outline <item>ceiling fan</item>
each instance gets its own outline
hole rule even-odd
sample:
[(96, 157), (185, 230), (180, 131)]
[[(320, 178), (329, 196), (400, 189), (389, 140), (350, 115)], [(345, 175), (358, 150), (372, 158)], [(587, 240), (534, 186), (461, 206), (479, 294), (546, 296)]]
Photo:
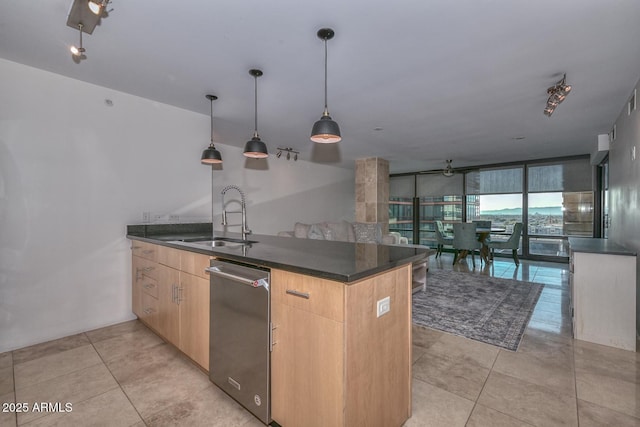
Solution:
[(418, 173), (423, 174), (441, 174), (446, 177), (451, 177), (455, 175), (455, 174), (458, 170), (454, 169), (452, 165), (452, 159), (448, 159), (445, 161), (446, 165), (444, 169), (440, 169), (427, 171), (422, 171)]
[(452, 177), (455, 173), (452, 166), (452, 159), (445, 160), (447, 164), (445, 168), (442, 172), (442, 175), (446, 177)]

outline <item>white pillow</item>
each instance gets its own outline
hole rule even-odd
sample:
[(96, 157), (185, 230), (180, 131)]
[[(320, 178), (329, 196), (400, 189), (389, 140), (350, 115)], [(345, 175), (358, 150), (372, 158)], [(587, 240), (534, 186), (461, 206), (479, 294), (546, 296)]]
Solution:
[(307, 238), (309, 233), (310, 225), (297, 222), (296, 222), (294, 226), (294, 231), (293, 233), (295, 238)]
[(322, 231), (322, 227), (318, 224), (312, 224), (309, 229), (308, 236), (306, 236), (310, 239), (323, 240), (325, 240), (325, 237)]

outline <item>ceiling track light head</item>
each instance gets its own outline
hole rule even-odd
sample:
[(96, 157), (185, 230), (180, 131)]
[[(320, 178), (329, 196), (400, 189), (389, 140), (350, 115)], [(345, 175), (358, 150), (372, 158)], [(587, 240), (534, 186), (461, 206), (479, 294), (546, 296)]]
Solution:
[(83, 46), (82, 38), (82, 34), (84, 25), (82, 23), (78, 23), (78, 27), (80, 35), (79, 37), (80, 39), (79, 47), (73, 46), (71, 46), (70, 50), (73, 56), (82, 59), (83, 55), (86, 50)]
[(567, 73), (563, 74), (563, 78), (554, 85), (548, 88), (547, 91), (549, 95), (546, 106), (543, 112), (549, 118), (553, 113), (556, 107), (565, 100), (568, 93), (572, 90), (572, 86), (566, 84), (566, 74)]
[(110, 0), (87, 0), (89, 9), (96, 15), (102, 15), (106, 9), (107, 6), (110, 2)]

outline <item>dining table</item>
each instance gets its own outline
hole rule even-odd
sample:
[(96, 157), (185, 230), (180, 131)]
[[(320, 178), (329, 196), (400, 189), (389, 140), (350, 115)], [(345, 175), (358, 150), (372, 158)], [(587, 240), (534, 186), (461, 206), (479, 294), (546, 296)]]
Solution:
[(486, 264), (490, 263), (492, 260), (490, 256), (490, 250), (487, 245), (487, 241), (488, 237), (492, 234), (503, 234), (507, 231), (505, 227), (476, 227), (476, 233), (478, 240), (482, 245), (480, 250), (480, 254), (482, 258)]

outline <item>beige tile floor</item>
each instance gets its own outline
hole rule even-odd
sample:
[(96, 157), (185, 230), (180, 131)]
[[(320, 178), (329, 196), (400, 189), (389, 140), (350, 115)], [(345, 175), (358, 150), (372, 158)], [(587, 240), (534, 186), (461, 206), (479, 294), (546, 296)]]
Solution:
[[(568, 312), (568, 273), (566, 265), (523, 261), (517, 269), (511, 260), (497, 260), (491, 265), (473, 270), (463, 263), (456, 265), (455, 270), (544, 283), (545, 286), (517, 353), (422, 327), (413, 328), (413, 415), (404, 426), (640, 426), (640, 356), (636, 353), (572, 340)], [(175, 426), (229, 426), (260, 427), (261, 423), (212, 384), (201, 370), (136, 320), (9, 352), (0, 354), (0, 399), (4, 409), (13, 409), (5, 405), (27, 402), (27, 412), (0, 412), (0, 426)], [(445, 254), (441, 260), (431, 259), (431, 269), (453, 269), (451, 255)], [(36, 402), (60, 402), (63, 406), (55, 411), (33, 411)], [(72, 412), (62, 411), (66, 402), (72, 403)]]

